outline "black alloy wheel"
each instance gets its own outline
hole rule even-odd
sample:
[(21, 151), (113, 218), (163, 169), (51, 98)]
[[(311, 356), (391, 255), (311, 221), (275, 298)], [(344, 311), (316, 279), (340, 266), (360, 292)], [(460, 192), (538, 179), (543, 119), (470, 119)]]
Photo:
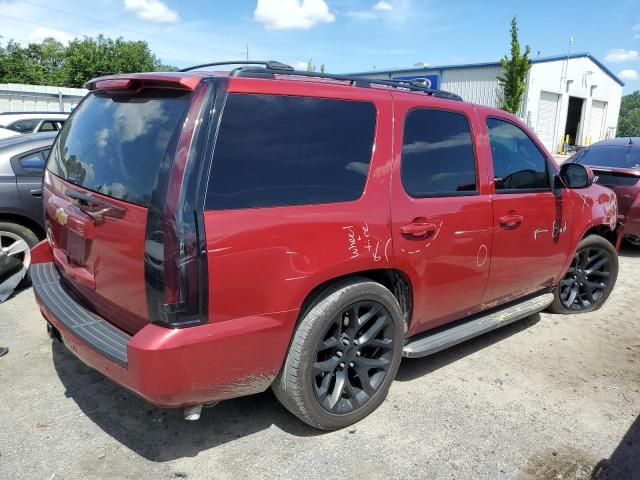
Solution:
[(400, 307), (398, 300), (388, 288), (368, 278), (354, 277), (339, 281), (320, 292), (302, 310), (283, 366), (272, 385), (272, 389), (283, 406), (307, 424), (322, 430), (336, 430), (358, 422), (373, 412), (384, 400), (400, 366), (406, 329), (405, 316)]
[(318, 344), (312, 369), (313, 384), (315, 397), (323, 409), (332, 414), (347, 414), (366, 404), (382, 385), (392, 363), (394, 345), (399, 339), (395, 338), (395, 328), (390, 314), (382, 304), (374, 301), (360, 301), (350, 305), (335, 317)]
[(578, 252), (574, 258), (565, 278), (560, 282), (560, 297), (565, 307), (572, 310), (584, 310), (596, 305), (606, 290), (611, 276), (611, 260), (607, 251), (598, 247), (593, 248), (586, 248)]
[(616, 282), (618, 273), (618, 259), (617, 252), (612, 244), (603, 237), (595, 235), (589, 235), (581, 241), (572, 260), (567, 272), (555, 291), (554, 300), (549, 309), (555, 313), (583, 313), (599, 309), (611, 293)]

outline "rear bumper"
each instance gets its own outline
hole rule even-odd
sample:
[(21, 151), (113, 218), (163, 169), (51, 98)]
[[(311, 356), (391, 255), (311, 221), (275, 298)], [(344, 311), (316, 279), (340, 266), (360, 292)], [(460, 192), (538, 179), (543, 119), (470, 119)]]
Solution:
[[(65, 346), (86, 364), (155, 405), (163, 407), (181, 407), (217, 401), (260, 392), (268, 388), (280, 369), (286, 352), (297, 311), (281, 312), (275, 314), (255, 316), (181, 329), (170, 329), (149, 323), (133, 336), (129, 336), (85, 308), (69, 295), (52, 262), (33, 264), (32, 273), (35, 296), (44, 318), (58, 330)], [(47, 257), (36, 251), (35, 258)], [(35, 249), (49, 247), (40, 243)]]

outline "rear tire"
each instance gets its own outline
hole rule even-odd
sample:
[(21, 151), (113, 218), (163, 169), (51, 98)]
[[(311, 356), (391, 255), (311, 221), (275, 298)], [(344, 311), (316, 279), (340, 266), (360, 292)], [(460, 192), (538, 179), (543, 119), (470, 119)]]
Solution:
[(618, 276), (618, 257), (617, 252), (612, 244), (604, 238), (597, 235), (589, 235), (580, 242), (568, 271), (554, 291), (554, 300), (549, 309), (552, 313), (567, 314), (587, 313), (601, 308), (613, 290)]
[[(7, 248), (13, 245), (17, 247), (22, 247), (19, 243), (21, 240), (29, 249), (18, 254), (13, 254), (9, 257), (0, 255), (0, 270), (2, 266), (9, 269), (18, 268), (18, 264), (13, 261), (16, 259), (21, 259), (23, 265), (27, 266), (27, 271), (19, 287), (24, 287), (30, 285), (30, 276), (28, 268), (29, 267), (31, 258), (29, 250), (38, 243), (39, 240), (35, 233), (28, 228), (18, 224), (6, 222), (0, 222), (0, 247)], [(4, 276), (5, 272), (0, 271), (0, 283), (5, 280)]]
[(363, 278), (345, 280), (331, 288), (306, 311), (294, 334), (284, 366), (272, 386), (275, 395), (288, 410), (309, 425), (322, 430), (336, 430), (358, 422), (372, 412), (382, 403), (397, 372), (401, 360), (404, 337), (403, 317), (397, 300), (389, 290), (380, 284)]

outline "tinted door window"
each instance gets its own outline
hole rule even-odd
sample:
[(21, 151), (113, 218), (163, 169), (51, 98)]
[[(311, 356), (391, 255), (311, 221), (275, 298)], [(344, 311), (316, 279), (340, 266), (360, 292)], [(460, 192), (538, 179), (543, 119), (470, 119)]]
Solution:
[(47, 168), (54, 174), (70, 182), (105, 195), (144, 206), (148, 205), (161, 166), (172, 159), (178, 137), (191, 96), (183, 91), (144, 90), (138, 94), (110, 96), (102, 93), (92, 94), (83, 101), (70, 119), (66, 121), (50, 153)]
[(436, 110), (417, 109), (409, 112), (405, 120), (401, 164), (401, 178), (406, 192), (413, 197), (443, 196), (467, 194), (476, 192), (476, 165), (470, 128), (467, 118), (462, 114)]
[(32, 132), (37, 126), (40, 121), (39, 119), (27, 119), (23, 120), (20, 120), (13, 123), (6, 128), (17, 132), (24, 133), (28, 133)]
[(354, 201), (362, 195), (367, 178), (372, 151), (376, 118), (376, 110), (373, 104), (366, 102), (273, 95), (229, 94), (223, 114), (215, 148), (206, 204), (208, 209), (235, 209)]
[(525, 132), (513, 124), (499, 119), (490, 118), (486, 120), (491, 147), (496, 191), (512, 190), (549, 189), (550, 185), (547, 167), (547, 162), (545, 158), (537, 147)]

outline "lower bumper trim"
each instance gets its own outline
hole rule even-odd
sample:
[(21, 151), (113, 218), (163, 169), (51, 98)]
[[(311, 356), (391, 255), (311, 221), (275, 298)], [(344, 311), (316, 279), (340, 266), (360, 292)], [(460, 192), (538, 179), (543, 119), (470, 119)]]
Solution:
[(128, 364), (127, 351), (127, 345), (131, 338), (128, 334), (118, 329), (97, 315), (82, 306), (70, 295), (61, 282), (60, 276), (53, 262), (36, 264), (31, 265), (31, 275), (34, 292), (44, 306), (66, 327), (79, 339), (93, 349), (119, 365), (126, 368)]

